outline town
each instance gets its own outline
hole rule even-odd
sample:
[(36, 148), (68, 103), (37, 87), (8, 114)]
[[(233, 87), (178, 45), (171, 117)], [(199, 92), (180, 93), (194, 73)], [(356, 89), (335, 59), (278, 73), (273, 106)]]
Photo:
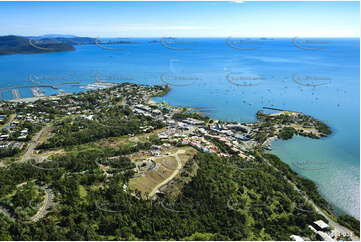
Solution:
[[(42, 162), (49, 160), (54, 155), (67, 153), (63, 147), (75, 145), (85, 145), (90, 142), (109, 145), (127, 142), (135, 146), (141, 142), (151, 142), (151, 146), (147, 148), (141, 148), (129, 153), (126, 157), (133, 163), (132, 169), (136, 175), (132, 178), (129, 185), (124, 185), (125, 192), (128, 186), (140, 190), (142, 196), (156, 199), (167, 191), (167, 187), (174, 182), (179, 172), (197, 151), (215, 154), (220, 157), (229, 157), (236, 156), (246, 163), (255, 160), (254, 151), (260, 150), (264, 151), (271, 150), (270, 142), (279, 138), (287, 139), (297, 134), (314, 138), (320, 138), (331, 134), (328, 126), (315, 119), (302, 113), (287, 111), (267, 114), (261, 111), (257, 113), (258, 121), (253, 123), (226, 122), (209, 118), (188, 107), (175, 107), (163, 102), (159, 103), (153, 102), (152, 97), (163, 96), (171, 90), (169, 86), (150, 86), (125, 83), (119, 85), (80, 93), (45, 97), (39, 95), (36, 101), (19, 100), (2, 102), (0, 106), (0, 156), (1, 160), (0, 166), (6, 167), (14, 163), (28, 162), (34, 160), (31, 164), (42, 169), (50, 169), (41, 166)], [(329, 226), (322, 221), (317, 221), (315, 228), (311, 226), (311, 230), (323, 240), (331, 240), (339, 238), (344, 231), (340, 231), (335, 228), (331, 230)], [(121, 156), (114, 156), (96, 163), (108, 178), (112, 176), (111, 167), (112, 162)], [(293, 235), (289, 238), (299, 241), (304, 241), (300, 236)], [(94, 127), (92, 132), (81, 133)]]

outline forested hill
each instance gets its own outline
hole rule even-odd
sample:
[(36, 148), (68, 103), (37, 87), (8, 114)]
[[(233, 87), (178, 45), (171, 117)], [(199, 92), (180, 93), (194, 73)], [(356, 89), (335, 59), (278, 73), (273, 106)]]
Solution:
[(27, 54), (44, 53), (55, 52), (68, 51), (72, 51), (76, 49), (70, 44), (59, 42), (36, 41), (28, 38), (12, 35), (7, 36), (0, 36), (0, 55), (15, 54)]

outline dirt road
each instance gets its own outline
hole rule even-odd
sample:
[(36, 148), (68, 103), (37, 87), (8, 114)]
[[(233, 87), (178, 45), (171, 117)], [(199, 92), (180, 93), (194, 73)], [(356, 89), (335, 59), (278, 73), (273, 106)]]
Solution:
[(178, 150), (174, 155), (177, 161), (177, 167), (174, 171), (170, 176), (155, 187), (151, 192), (149, 196), (152, 197), (158, 192), (159, 188), (166, 184), (174, 178), (179, 172), (182, 167), (182, 163), (179, 157), (178, 158), (178, 154), (184, 153), (187, 151), (183, 150)]

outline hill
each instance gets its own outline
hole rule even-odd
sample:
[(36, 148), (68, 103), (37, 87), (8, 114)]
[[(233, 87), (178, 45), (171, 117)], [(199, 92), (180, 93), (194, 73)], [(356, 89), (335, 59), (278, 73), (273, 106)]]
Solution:
[(0, 55), (13, 54), (25, 54), (46, 53), (53, 52), (68, 51), (76, 50), (72, 45), (65, 43), (50, 41), (36, 41), (28, 38), (12, 35), (7, 36), (0, 36)]
[[(43, 44), (53, 43), (75, 45), (82, 45), (95, 44), (95, 38), (83, 37), (78, 37), (74, 36), (76, 37), (49, 37), (38, 39), (37, 38), (37, 43), (45, 43)], [(36, 38), (32, 38), (30, 39), (34, 39)]]

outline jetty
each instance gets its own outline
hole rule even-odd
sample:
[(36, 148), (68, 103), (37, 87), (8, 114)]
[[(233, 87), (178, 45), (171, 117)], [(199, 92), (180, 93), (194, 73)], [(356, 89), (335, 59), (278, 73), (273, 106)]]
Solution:
[(262, 107), (262, 109), (267, 109), (269, 110), (282, 111), (292, 112), (299, 113), (296, 111), (289, 110), (276, 108), (268, 107)]

